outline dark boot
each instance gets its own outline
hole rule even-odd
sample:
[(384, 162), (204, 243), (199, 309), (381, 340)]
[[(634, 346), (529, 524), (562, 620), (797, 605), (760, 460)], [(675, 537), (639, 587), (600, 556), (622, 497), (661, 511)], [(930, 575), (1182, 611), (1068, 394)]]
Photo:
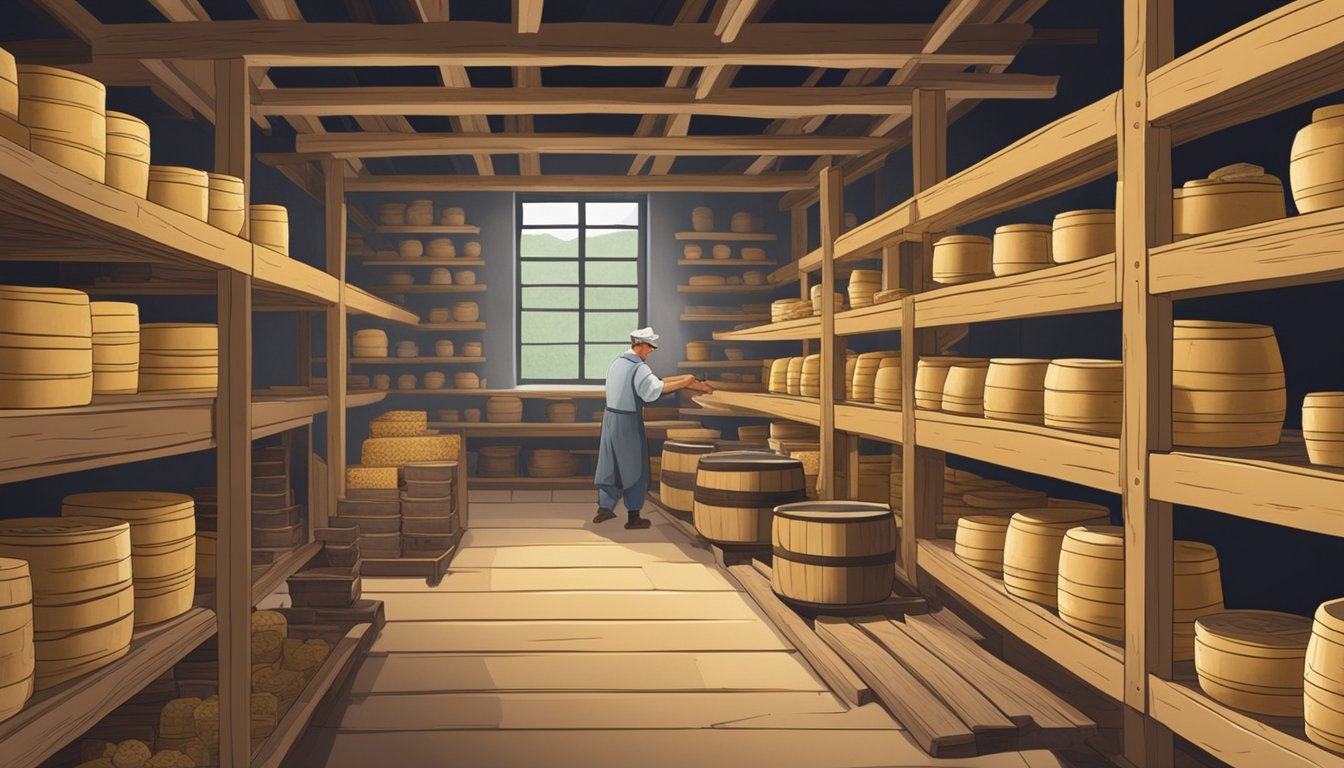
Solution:
[(641, 518), (639, 510), (628, 511), (628, 520), (624, 527), (627, 529), (645, 529), (651, 527), (651, 521)]
[(598, 524), (614, 518), (616, 517), (615, 513), (609, 508), (599, 507), (596, 514), (593, 519), (593, 523)]

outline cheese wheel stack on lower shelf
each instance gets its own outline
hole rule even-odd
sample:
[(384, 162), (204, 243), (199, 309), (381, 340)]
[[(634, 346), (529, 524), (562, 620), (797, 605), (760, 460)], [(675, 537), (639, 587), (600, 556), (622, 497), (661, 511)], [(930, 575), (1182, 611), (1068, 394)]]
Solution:
[(139, 388), (141, 392), (189, 392), (214, 393), (218, 384), (218, 327), (212, 324), (178, 323), (152, 323), (142, 325), (140, 331), (140, 369)]
[(137, 392), (140, 356), (139, 308), (135, 303), (99, 301), (90, 303), (93, 365), (93, 394), (132, 394)]
[(88, 296), (83, 292), (58, 288), (0, 286), (0, 333), (6, 341), (0, 352), (0, 408), (48, 408), (86, 405), (91, 401), (93, 390), (92, 324)]

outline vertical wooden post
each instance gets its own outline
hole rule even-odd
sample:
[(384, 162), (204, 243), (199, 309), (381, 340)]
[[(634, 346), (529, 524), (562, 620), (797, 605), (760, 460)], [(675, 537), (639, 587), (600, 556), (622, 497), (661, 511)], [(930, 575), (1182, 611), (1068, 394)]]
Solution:
[[(790, 209), (791, 223), (791, 257), (794, 262), (798, 262), (802, 257), (808, 253), (808, 223), (806, 206), (797, 206)], [(810, 278), (808, 274), (800, 271), (798, 277), (800, 296), (801, 300), (810, 300)], [(802, 340), (801, 345), (801, 355), (809, 355), (811, 345), (809, 340)]]
[(834, 402), (842, 391), (839, 387), (844, 378), (844, 343), (835, 336), (835, 276), (834, 243), (840, 232), (843, 214), (843, 175), (838, 167), (829, 166), (820, 173), (820, 185), (821, 224), (820, 229), (822, 253), (820, 279), (822, 301), (820, 351), (821, 361), (820, 416), (820, 465), (818, 497), (824, 499), (836, 498), (839, 488), (837, 480), (838, 448), (843, 448), (843, 436), (836, 435)]
[(296, 354), (297, 376), (297, 384), (310, 387), (312, 379), (312, 315), (308, 312), (302, 311), (296, 314), (296, 336), (297, 350)]
[(338, 302), (328, 309), (326, 331), (328, 396), (326, 457), (328, 472), (327, 507), (319, 517), (326, 519), (339, 498), (344, 495), (346, 470), (346, 404), (348, 357), (348, 342), (346, 300), (346, 227), (347, 217), (343, 165), (338, 161), (324, 161), (325, 183), (325, 235), (328, 272), (339, 280)]
[(1121, 453), (1125, 540), (1126, 607), (1124, 757), (1139, 768), (1163, 768), (1174, 763), (1172, 732), (1146, 716), (1149, 675), (1172, 677), (1173, 559), (1171, 504), (1151, 501), (1149, 489), (1149, 453), (1171, 449), (1172, 316), (1170, 298), (1151, 296), (1148, 284), (1148, 249), (1171, 241), (1171, 142), (1169, 129), (1149, 125), (1147, 79), (1150, 72), (1173, 59), (1172, 0), (1126, 0), (1124, 7), (1125, 56), (1118, 133), (1119, 153), (1119, 192), (1117, 224), (1117, 267), (1123, 291), (1122, 318), (1125, 403)]
[[(249, 274), (224, 269), (217, 275), (217, 316), (219, 343), (219, 387), (216, 406), (217, 484), (219, 518), (216, 569), (216, 603), (219, 657), (220, 735), (220, 765), (246, 765), (250, 758), (250, 673), (251, 553), (250, 530), (252, 346), (252, 282)], [(216, 171), (243, 178), (245, 201), (249, 192), (250, 172), (250, 89), (246, 65), (242, 60), (216, 61)]]
[(915, 89), (912, 96), (914, 192), (918, 193), (945, 179), (947, 171), (946, 148), (947, 113), (945, 92)]
[(902, 267), (900, 256), (900, 243), (887, 243), (882, 250), (882, 290), (888, 290), (902, 287), (903, 283), (901, 271)]

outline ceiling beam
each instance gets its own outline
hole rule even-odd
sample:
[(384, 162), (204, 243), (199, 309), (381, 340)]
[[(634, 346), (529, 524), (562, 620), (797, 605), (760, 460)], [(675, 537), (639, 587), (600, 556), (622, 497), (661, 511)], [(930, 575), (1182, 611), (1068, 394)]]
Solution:
[[(930, 25), (796, 24), (764, 24), (747, 26), (732, 45), (722, 45), (710, 24), (668, 26), (616, 23), (574, 23), (549, 25), (536, 34), (520, 35), (512, 24), (466, 21), (397, 25), (346, 23), (294, 23), (269, 21), (186, 22), (169, 28), (161, 24), (123, 24), (102, 26), (93, 41), (95, 56), (113, 59), (213, 59), (245, 57), (252, 66), (693, 66), (704, 67), (718, 64), (855, 68), (896, 68), (921, 53)], [(1007, 64), (1033, 33), (1029, 24), (964, 25), (929, 61), (960, 65)]]
[(985, 0), (951, 0), (935, 21), (925, 38), (922, 52), (926, 54), (934, 53), (964, 24), (969, 20)]
[(167, 20), (174, 22), (197, 21), (209, 21), (209, 15), (197, 0), (148, 0)]
[[(710, 0), (683, 0), (673, 24), (674, 26), (697, 23)], [(636, 136), (646, 136), (658, 133), (666, 134), (672, 127), (668, 118), (659, 123), (660, 115), (647, 113), (642, 116), (636, 131)], [(684, 88), (689, 82), (693, 69), (688, 67), (677, 66), (670, 69), (665, 81), (665, 88)], [(639, 175), (651, 157), (642, 153), (635, 156), (628, 171), (628, 175)]]
[(364, 176), (346, 180), (346, 189), (352, 192), (437, 192), (449, 193), (473, 191), (546, 191), (569, 192), (597, 191), (642, 192), (658, 191), (669, 192), (748, 192), (775, 193), (806, 190), (814, 184), (815, 179), (803, 173), (779, 173), (752, 177), (735, 174), (685, 174), (654, 177), (611, 174), (597, 175), (495, 176), (491, 177), (439, 175), (407, 176)]
[(491, 134), (355, 132), (301, 135), (296, 138), (296, 153), (305, 159), (311, 156), (376, 158), (463, 155), (479, 153), (622, 154), (644, 153), (705, 156), (736, 156), (766, 154), (781, 156), (857, 155), (884, 149), (890, 142), (882, 138), (814, 135), (785, 136), (739, 135), (709, 136), (651, 136), (647, 137), (538, 133), (516, 134)]
[(734, 42), (755, 10), (759, 0), (728, 0), (717, 22), (715, 31), (723, 43), (730, 43)]
[(517, 26), (517, 31), (521, 34), (535, 34), (539, 32), (541, 24), (543, 8), (543, 0), (513, 0), (513, 17)]
[[(542, 86), (541, 69), (532, 67), (522, 67), (513, 69), (514, 87), (529, 88), (538, 88)], [(519, 169), (520, 175), (531, 176), (541, 176), (540, 154), (533, 152), (525, 152), (518, 155)], [(516, 116), (517, 124), (517, 130), (521, 132), (532, 132), (534, 128), (534, 117), (530, 114)]]
[(298, 20), (303, 18), (295, 0), (247, 0), (250, 6), (258, 17), (262, 19), (289, 19)]

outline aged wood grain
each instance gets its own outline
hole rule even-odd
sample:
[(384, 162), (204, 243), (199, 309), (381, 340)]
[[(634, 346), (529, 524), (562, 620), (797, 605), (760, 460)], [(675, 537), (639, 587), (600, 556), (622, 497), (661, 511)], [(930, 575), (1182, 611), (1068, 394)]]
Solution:
[(948, 286), (916, 295), (916, 325), (921, 328), (966, 323), (1100, 311), (1117, 308), (1115, 277), (1115, 255), (1107, 255), (1074, 263), (1059, 265), (1032, 272), (987, 280), (959, 286)]

